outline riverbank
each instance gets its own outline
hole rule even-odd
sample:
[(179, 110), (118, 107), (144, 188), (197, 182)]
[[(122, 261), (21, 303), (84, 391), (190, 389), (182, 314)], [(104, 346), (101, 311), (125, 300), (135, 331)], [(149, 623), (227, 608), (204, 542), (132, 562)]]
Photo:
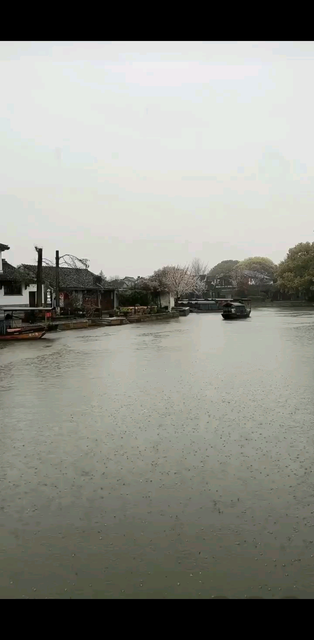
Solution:
[(276, 301), (257, 299), (251, 298), (251, 306), (268, 307), (303, 307), (314, 308), (314, 303), (309, 301), (301, 300), (290, 301), (286, 300)]
[(154, 314), (134, 316), (130, 316), (127, 318), (123, 317), (79, 319), (57, 319), (50, 323), (49, 322), (52, 332), (54, 327), (61, 331), (80, 329), (85, 329), (89, 327), (116, 326), (142, 322), (148, 322), (163, 321), (171, 319), (179, 318), (179, 312), (170, 312), (168, 313)]
[(180, 314), (177, 312), (172, 312), (156, 314), (139, 315), (129, 316), (127, 319), (128, 323), (146, 322), (167, 320), (169, 319), (178, 318)]

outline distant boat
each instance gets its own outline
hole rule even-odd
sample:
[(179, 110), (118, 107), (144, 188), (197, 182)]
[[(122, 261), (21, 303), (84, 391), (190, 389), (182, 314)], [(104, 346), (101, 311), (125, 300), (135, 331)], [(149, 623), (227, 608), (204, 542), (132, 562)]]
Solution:
[(251, 308), (245, 305), (242, 300), (231, 300), (223, 304), (222, 318), (225, 320), (232, 320), (245, 319), (250, 317), (251, 312)]
[(218, 312), (221, 310), (221, 306), (218, 301), (214, 300), (190, 300), (189, 303), (190, 311), (194, 313), (209, 313)]

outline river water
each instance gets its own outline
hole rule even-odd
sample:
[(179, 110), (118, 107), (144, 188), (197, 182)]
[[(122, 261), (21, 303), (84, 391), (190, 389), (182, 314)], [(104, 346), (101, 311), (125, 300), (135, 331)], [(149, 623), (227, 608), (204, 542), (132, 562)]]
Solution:
[(58, 333), (35, 342), (0, 345), (0, 564), (0, 598), (251, 598), (314, 597), (314, 313), (312, 309), (254, 309), (250, 320), (227, 323), (217, 314), (197, 314), (171, 321)]

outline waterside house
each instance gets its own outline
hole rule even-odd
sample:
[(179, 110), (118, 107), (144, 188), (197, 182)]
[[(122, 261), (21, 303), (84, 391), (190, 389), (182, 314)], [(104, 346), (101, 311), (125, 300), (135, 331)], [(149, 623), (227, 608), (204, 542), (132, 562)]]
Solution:
[[(99, 307), (104, 311), (109, 311), (114, 309), (117, 305), (116, 292), (115, 288), (107, 284), (101, 276), (95, 274), (88, 269), (82, 268), (59, 267), (59, 289), (60, 307), (72, 307), (70, 306), (82, 307), (88, 305)], [(56, 267), (52, 266), (43, 266), (42, 270), (44, 283), (46, 292), (50, 287), (54, 298), (56, 283)], [(21, 267), (23, 271), (31, 276), (36, 276), (36, 265), (23, 264)]]
[(36, 267), (35, 270), (35, 274), (29, 275), (28, 276), (12, 265), (5, 260), (2, 255), (4, 251), (7, 251), (11, 248), (7, 245), (0, 243), (0, 307), (27, 307), (36, 305), (37, 290), (36, 281)]
[(272, 278), (258, 272), (254, 271), (245, 270), (244, 272), (243, 270), (243, 279), (246, 281), (248, 285), (253, 286), (263, 285), (264, 286), (269, 286), (273, 285), (273, 280)]
[[(204, 293), (204, 297), (217, 297), (217, 291), (220, 297), (230, 298), (234, 296), (239, 286), (239, 284), (235, 278), (231, 276), (216, 276), (214, 279), (208, 276), (206, 282), (206, 293)], [(248, 295), (250, 287), (256, 287), (269, 289), (273, 284), (273, 279), (255, 271), (246, 270), (242, 272), (241, 285), (248, 288)]]
[[(138, 275), (138, 278), (126, 276), (126, 277), (109, 281), (110, 286), (115, 288), (117, 296), (117, 302), (118, 306), (124, 306), (127, 304), (127, 300), (126, 296), (133, 294), (132, 299), (139, 303), (140, 298), (136, 299), (136, 294), (147, 294), (147, 297), (152, 299), (151, 301), (169, 311), (171, 311), (175, 303), (174, 296), (170, 293), (166, 291), (163, 291), (152, 293), (144, 286), (147, 279)], [(140, 304), (149, 304), (149, 299), (148, 301)]]

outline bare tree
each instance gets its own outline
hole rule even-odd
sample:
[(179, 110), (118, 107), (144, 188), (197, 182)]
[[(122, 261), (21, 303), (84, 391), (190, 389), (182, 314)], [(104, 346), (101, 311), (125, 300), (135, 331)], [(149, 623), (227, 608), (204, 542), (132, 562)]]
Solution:
[(199, 276), (193, 276), (193, 286), (191, 290), (191, 294), (192, 292), (200, 296), (204, 295), (203, 294), (206, 289), (206, 278), (201, 280)]
[(194, 288), (190, 291), (198, 296), (203, 295), (207, 287), (206, 286), (208, 273), (209, 271), (207, 263), (203, 262), (198, 258), (194, 258), (190, 266), (190, 272), (194, 278)]
[(196, 276), (207, 275), (209, 270), (208, 268), (208, 264), (204, 262), (203, 262), (198, 258), (194, 258), (191, 264), (190, 269), (191, 274)]
[[(71, 254), (65, 254), (60, 257), (59, 267), (79, 268), (84, 269), (82, 268), (89, 269), (89, 260), (85, 258), (80, 258)], [(47, 266), (55, 266), (55, 262), (47, 258), (43, 258), (43, 263)]]

